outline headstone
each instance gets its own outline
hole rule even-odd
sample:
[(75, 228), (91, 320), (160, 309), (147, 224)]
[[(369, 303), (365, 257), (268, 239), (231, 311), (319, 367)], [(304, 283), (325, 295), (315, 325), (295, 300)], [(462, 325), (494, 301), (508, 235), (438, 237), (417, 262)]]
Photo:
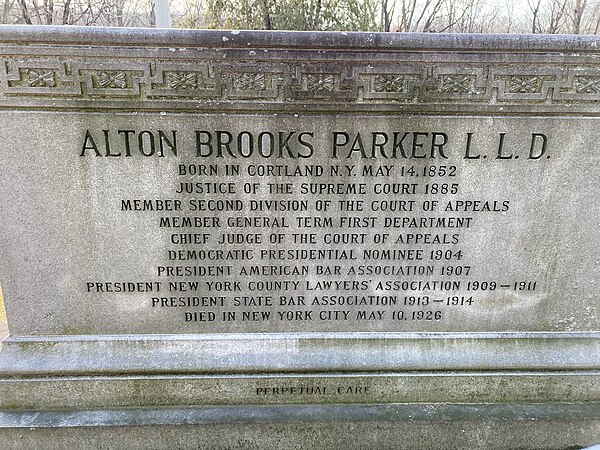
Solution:
[(197, 448), (580, 448), (600, 441), (600, 281), (600, 157), (598, 151), (600, 76), (598, 37), (265, 32), (7, 27), (0, 28), (0, 272), (10, 331), (0, 354), (0, 440), (3, 448), (101, 448)]

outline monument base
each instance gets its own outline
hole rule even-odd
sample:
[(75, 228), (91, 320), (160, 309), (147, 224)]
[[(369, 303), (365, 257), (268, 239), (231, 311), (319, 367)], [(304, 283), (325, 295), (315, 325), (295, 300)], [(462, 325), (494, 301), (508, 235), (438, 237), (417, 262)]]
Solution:
[(80, 336), (8, 337), (0, 357), (0, 440), (3, 449), (58, 448), (192, 448), (421, 448), (568, 449), (583, 448), (600, 442), (600, 374), (596, 369), (598, 339), (594, 333), (570, 334), (551, 333), (425, 334), (379, 335), (375, 333), (342, 333), (326, 336), (297, 334), (155, 336), (151, 335), (108, 336), (93, 338)]
[(256, 449), (260, 448), (313, 449), (335, 448), (422, 449), (580, 449), (600, 442), (600, 405), (596, 403), (542, 405), (524, 404), (467, 405), (447, 404), (329, 405), (223, 406), (178, 409), (174, 408), (31, 412), (1, 413), (0, 441), (6, 450), (41, 448), (69, 448), (88, 449), (111, 448), (145, 449), (150, 448), (189, 449), (207, 448), (216, 449)]

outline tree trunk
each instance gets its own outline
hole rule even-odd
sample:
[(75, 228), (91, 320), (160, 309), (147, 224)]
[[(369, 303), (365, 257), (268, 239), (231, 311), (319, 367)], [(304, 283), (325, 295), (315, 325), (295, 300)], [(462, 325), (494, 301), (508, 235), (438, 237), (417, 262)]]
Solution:
[(25, 0), (19, 0), (23, 17), (24, 20), (26, 24), (32, 25), (32, 21), (28, 10), (26, 5)]
[(40, 13), (40, 9), (38, 5), (37, 0), (33, 0), (34, 11), (37, 18), (37, 23), (42, 25), (43, 21)]
[(584, 11), (586, 7), (586, 0), (576, 0), (574, 9), (573, 14), (573, 34), (580, 34), (581, 30), (581, 24)]
[(53, 23), (54, 9), (54, 5), (53, 0), (44, 0), (44, 8), (45, 18), (46, 22), (45, 23), (49, 25)]
[(535, 34), (539, 31), (538, 18), (541, 1), (542, 0), (538, 0), (536, 5), (534, 6), (530, 4), (530, 8), (531, 8), (533, 14), (532, 23), (532, 34)]
[(65, 4), (64, 5), (62, 22), (64, 25), (71, 24), (73, 24), (69, 22), (70, 18), (70, 8), (71, 0), (65, 0)]
[(262, 2), (263, 14), (263, 29), (266, 30), (272, 30), (272, 24), (268, 8), (267, 1), (268, 0), (263, 0)]
[(391, 31), (390, 30), (391, 24), (390, 13), (389, 9), (388, 0), (382, 0), (381, 3), (381, 12), (382, 16), (381, 19), (382, 31), (387, 32)]

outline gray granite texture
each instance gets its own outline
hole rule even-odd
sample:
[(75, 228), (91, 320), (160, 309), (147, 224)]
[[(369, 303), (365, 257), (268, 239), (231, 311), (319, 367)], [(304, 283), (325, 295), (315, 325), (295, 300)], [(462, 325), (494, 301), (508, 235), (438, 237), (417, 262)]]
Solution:
[[(13, 336), (150, 333), (358, 331), (413, 332), (595, 331), (598, 323), (596, 296), (600, 231), (595, 225), (600, 209), (596, 194), (598, 158), (593, 149), (599, 122), (593, 118), (566, 118), (391, 116), (284, 114), (185, 114), (10, 111), (0, 117), (5, 142), (18, 142), (21, 150), (2, 153), (0, 196), (3, 200), (3, 247), (2, 277)], [(232, 156), (198, 159), (196, 151), (210, 152), (209, 145), (197, 146), (216, 133), (202, 130), (223, 130), (233, 136), (290, 135), (304, 129), (315, 155), (306, 160), (239, 156), (231, 145)], [(348, 145), (334, 145), (345, 140), (343, 132), (371, 140), (374, 131), (393, 140), (393, 134), (425, 130), (415, 143), (431, 143), (431, 130), (444, 134), (446, 161), (364, 158)], [(138, 151), (139, 138), (130, 137), (130, 158), (122, 130), (142, 136), (142, 151), (151, 151), (149, 136), (154, 136), (157, 146), (176, 135), (177, 157), (163, 144), (164, 157), (144, 157)], [(548, 149), (541, 160), (528, 158), (533, 134), (546, 136)], [(496, 159), (499, 136), (503, 136), (512, 160)], [(220, 175), (181, 176), (199, 165)], [(470, 132), (473, 155), (480, 159), (464, 159)], [(454, 176), (424, 177), (430, 171), (446, 170)], [(360, 211), (349, 211), (342, 202), (360, 202)], [(290, 193), (273, 193), (276, 184), (289, 186)], [(238, 177), (224, 173), (233, 164), (241, 171)], [(267, 169), (292, 175), (260, 176)], [(333, 166), (352, 175), (328, 175)], [(312, 151), (296, 141), (291, 151)], [(106, 157), (105, 135), (112, 153), (123, 156)], [(309, 169), (318, 175), (301, 177)]]
[(97, 439), (127, 448), (582, 448), (600, 441), (599, 336), (600, 213), (597, 141), (600, 74), (597, 37), (152, 30), (5, 26), (0, 28), (0, 271), (10, 333), (0, 352), (0, 443), (2, 448), (95, 448)]
[[(114, 411), (85, 411), (68, 415), (51, 413), (25, 415), (25, 419), (8, 432), (0, 429), (0, 437), (7, 437), (9, 450), (37, 448), (41, 440), (45, 448), (111, 449), (122, 445), (134, 449), (308, 449), (366, 449), (495, 449), (510, 450), (528, 448), (555, 450), (581, 449), (597, 442), (600, 437), (598, 411), (581, 406), (541, 407), (537, 405), (509, 405), (504, 407), (483, 405), (438, 405), (416, 406), (386, 405), (382, 406), (277, 407), (263, 408), (213, 408), (181, 410), (124, 411), (117, 415)], [(96, 426), (100, 422), (107, 422), (113, 426)], [(5, 414), (7, 421), (12, 421), (11, 414)], [(565, 415), (572, 417), (568, 422), (563, 420)], [(131, 417), (140, 422), (131, 425)], [(36, 428), (30, 428), (32, 422), (36, 424)]]

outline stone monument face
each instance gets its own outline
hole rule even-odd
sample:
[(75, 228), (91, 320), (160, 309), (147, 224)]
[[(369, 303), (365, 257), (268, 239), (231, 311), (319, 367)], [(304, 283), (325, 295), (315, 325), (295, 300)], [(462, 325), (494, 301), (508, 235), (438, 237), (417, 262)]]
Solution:
[[(0, 250), (0, 273), (11, 332), (0, 357), (7, 409), (37, 409), (276, 404), (501, 403), (561, 403), (598, 401), (600, 232), (599, 157), (596, 151), (600, 81), (596, 38), (414, 35), (409, 34), (216, 32), (32, 28), (0, 28)], [(43, 387), (17, 378), (102, 376), (103, 393), (76, 397), (60, 382)], [(164, 398), (148, 397), (156, 374), (166, 375)], [(505, 398), (489, 391), (495, 383), (506, 387)], [(135, 387), (121, 376), (136, 376), (145, 387)], [(193, 393), (183, 400), (181, 375)], [(471, 380), (444, 374), (469, 370)], [(582, 431), (580, 442), (593, 442), (594, 433)], [(217, 382), (205, 375), (241, 375)], [(23, 423), (23, 416), (8, 416), (6, 423)]]
[[(424, 332), (593, 331), (599, 319), (594, 301), (596, 255), (600, 253), (600, 231), (596, 226), (596, 157), (594, 152), (596, 120), (564, 117), (470, 117), (341, 113), (168, 113), (21, 112), (3, 116), (6, 142), (18, 142), (20, 150), (4, 154), (2, 191), (7, 258), (3, 260), (8, 306), (28, 311), (10, 320), (13, 335), (302, 332)], [(336, 94), (335, 76), (305, 75), (332, 82), (313, 87), (320, 96)], [(194, 72), (175, 73), (178, 77), (199, 78)], [(192, 95), (191, 87), (181, 93), (172, 87), (172, 95)], [(179, 80), (165, 68), (165, 80)], [(456, 97), (476, 95), (469, 91), (453, 93)], [(121, 80), (126, 71), (111, 74)], [(11, 130), (16, 119), (23, 126)], [(126, 88), (113, 87), (115, 95)]]

